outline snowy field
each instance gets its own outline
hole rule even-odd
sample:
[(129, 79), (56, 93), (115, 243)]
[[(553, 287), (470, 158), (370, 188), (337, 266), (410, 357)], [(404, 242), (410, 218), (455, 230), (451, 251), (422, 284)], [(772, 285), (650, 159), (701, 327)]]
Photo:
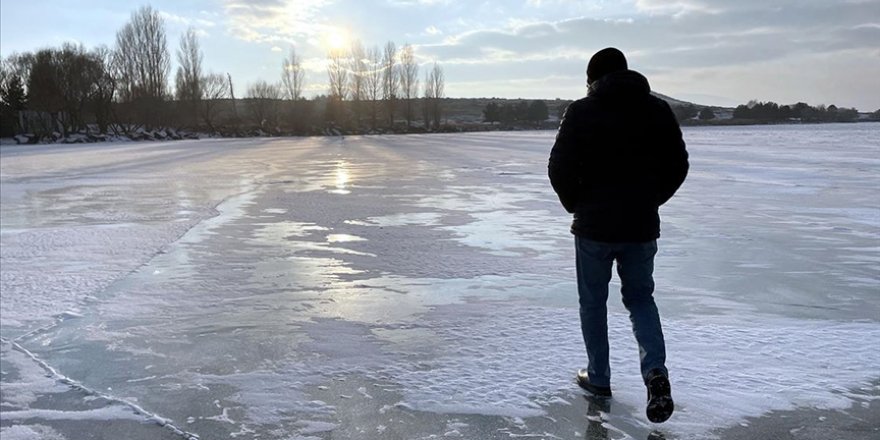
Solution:
[[(880, 124), (685, 129), (692, 170), (680, 193), (660, 211), (664, 222), (656, 268), (657, 296), (667, 338), (676, 414), (662, 426), (646, 422), (637, 348), (617, 293), (609, 299), (614, 399), (609, 402), (588, 401), (573, 382), (573, 373), (587, 362), (579, 331), (570, 221), (550, 189), (545, 167), (554, 132), (185, 141), (64, 146), (3, 146), (0, 152), (0, 290), (0, 386), (0, 434), (4, 440), (105, 438), (296, 439), (682, 439), (731, 438), (731, 427), (748, 433), (774, 414), (841, 414), (848, 417), (846, 438), (875, 438), (880, 420)], [(790, 430), (792, 438), (822, 422), (811, 418)]]

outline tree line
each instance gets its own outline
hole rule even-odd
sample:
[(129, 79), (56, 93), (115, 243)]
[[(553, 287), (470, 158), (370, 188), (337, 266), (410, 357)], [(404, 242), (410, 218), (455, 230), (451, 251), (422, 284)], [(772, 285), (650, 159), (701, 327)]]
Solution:
[(799, 102), (793, 105), (780, 105), (771, 101), (765, 102), (751, 101), (747, 104), (737, 106), (733, 113), (733, 118), (772, 122), (792, 120), (797, 120), (805, 122), (851, 122), (859, 119), (859, 112), (854, 108), (839, 108), (833, 104), (826, 107), (825, 105), (811, 106), (803, 102)]
[(549, 118), (549, 108), (543, 100), (533, 100), (529, 102), (523, 100), (512, 103), (505, 103), (499, 104), (495, 102), (489, 102), (485, 107), (483, 111), (483, 120), (491, 124), (500, 123), (508, 125), (525, 124), (540, 126)]
[(367, 48), (359, 41), (352, 42), (351, 48), (330, 50), (327, 61), (328, 93), (309, 99), (305, 98), (306, 80), (303, 60), (294, 48), (282, 61), (278, 82), (259, 80), (247, 86), (244, 98), (236, 99), (231, 74), (206, 71), (197, 33), (191, 27), (181, 36), (176, 53), (177, 69), (171, 82), (172, 58), (163, 19), (157, 10), (146, 5), (133, 12), (129, 21), (117, 31), (114, 45), (86, 49), (82, 44), (64, 43), (60, 47), (13, 54), (0, 59), (0, 137), (31, 132), (35, 139), (85, 134), (96, 137), (111, 135), (135, 137), (144, 132), (206, 131), (226, 135), (266, 134), (314, 134), (332, 132), (439, 130), (443, 129), (442, 104), (445, 94), (445, 76), (442, 67), (436, 63), (428, 69), (420, 88), (420, 67), (413, 46), (407, 44), (399, 48), (391, 41), (381, 49), (377, 46)]
[[(860, 118), (858, 110), (854, 108), (840, 108), (834, 105), (824, 105), (812, 106), (803, 102), (799, 102), (793, 105), (780, 105), (772, 101), (762, 102), (753, 100), (745, 104), (737, 105), (730, 116), (734, 122), (745, 123), (804, 122), (812, 123), (831, 122), (853, 122)], [(671, 108), (680, 122), (696, 120), (703, 121), (710, 121), (715, 120), (717, 116), (714, 110), (709, 107), (699, 107), (693, 104), (675, 105)], [(869, 115), (869, 120), (880, 120), (880, 109)]]

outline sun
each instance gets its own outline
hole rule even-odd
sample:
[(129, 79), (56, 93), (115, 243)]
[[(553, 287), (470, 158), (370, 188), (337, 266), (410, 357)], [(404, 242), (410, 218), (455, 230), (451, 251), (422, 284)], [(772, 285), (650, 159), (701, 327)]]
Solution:
[(342, 50), (348, 47), (349, 43), (349, 37), (346, 31), (341, 29), (335, 28), (331, 29), (326, 33), (324, 38), (326, 46), (331, 50)]

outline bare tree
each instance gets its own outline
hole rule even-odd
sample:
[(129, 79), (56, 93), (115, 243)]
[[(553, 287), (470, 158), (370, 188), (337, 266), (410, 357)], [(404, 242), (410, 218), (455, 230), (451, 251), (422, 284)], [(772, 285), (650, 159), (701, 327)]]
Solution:
[(328, 74), (330, 93), (326, 109), (326, 121), (334, 123), (342, 123), (344, 109), (343, 104), (347, 94), (348, 78), (347, 53), (341, 49), (331, 50), (328, 54), (329, 61), (328, 66)]
[[(27, 103), (28, 99), (27, 87), (29, 83), (30, 75), (34, 60), (34, 54), (30, 52), (21, 53), (13, 52), (3, 62), (3, 67), (8, 73), (7, 81), (5, 90), (8, 95), (5, 100), (11, 106), (7, 110), (14, 113), (10, 113), (9, 117), (5, 117), (0, 120), (0, 125), (3, 125), (14, 131), (25, 133), (23, 132), (33, 131), (29, 124), (27, 118), (23, 118), (20, 111), (31, 108)], [(12, 111), (11, 107), (17, 109)], [(10, 120), (14, 118), (18, 120)]]
[(42, 49), (34, 57), (28, 84), (29, 97), (32, 109), (43, 112), (51, 119), (41, 127), (44, 135), (57, 130), (65, 135), (71, 131), (79, 131), (87, 128), (86, 113), (91, 104), (104, 71), (102, 62), (95, 54), (86, 52), (84, 46), (66, 43), (59, 49)]
[(59, 75), (59, 88), (62, 95), (62, 108), (64, 120), (61, 128), (64, 133), (86, 129), (86, 111), (92, 97), (100, 68), (98, 62), (87, 52), (82, 44), (63, 43), (61, 50), (56, 51), (56, 61)]
[(238, 124), (239, 117), (238, 115), (235, 95), (234, 92), (233, 82), (231, 76), (231, 74), (227, 72), (228, 88), (229, 94), (232, 104), (233, 116), (234, 124)]
[(362, 113), (362, 103), (365, 98), (366, 92), (366, 73), (367, 75), (366, 56), (364, 47), (360, 40), (357, 40), (352, 43), (350, 52), (349, 63), (350, 64), (349, 71), (350, 76), (349, 83), (349, 93), (352, 103), (352, 109), (354, 116), (354, 123), (355, 127), (359, 126)]
[(400, 65), (399, 80), (402, 97), (405, 102), (405, 116), (407, 128), (411, 127), (411, 122), (414, 117), (413, 110), (413, 102), (418, 96), (418, 79), (419, 67), (415, 58), (414, 49), (409, 43), (402, 47), (400, 55)]
[(275, 84), (270, 84), (263, 80), (260, 80), (248, 87), (246, 96), (250, 108), (256, 122), (263, 128), (273, 128), (277, 127), (278, 103), (282, 96), (281, 87)]
[(113, 52), (106, 46), (101, 45), (96, 48), (92, 51), (92, 56), (95, 61), (95, 66), (96, 70), (92, 76), (93, 80), (95, 81), (94, 90), (91, 101), (92, 111), (95, 117), (95, 121), (101, 133), (107, 133), (108, 129), (113, 118), (113, 98), (116, 92), (116, 81), (112, 73), (112, 62)]
[(304, 125), (302, 111), (308, 106), (302, 102), (305, 80), (305, 71), (300, 57), (296, 52), (295, 48), (291, 47), (289, 58), (285, 58), (282, 65), (282, 84), (284, 93), (291, 102), (286, 106), (285, 118), (295, 130), (299, 131)]
[(196, 124), (199, 104), (202, 94), (201, 87), (203, 55), (200, 50), (197, 36), (194, 29), (190, 28), (180, 37), (180, 47), (177, 52), (177, 58), (179, 65), (176, 75), (176, 97), (184, 112), (188, 116), (184, 119)]
[(13, 53), (7, 57), (3, 62), (4, 67), (9, 73), (10, 76), (17, 76), (26, 85), (29, 81), (30, 74), (34, 59), (34, 54), (29, 52), (24, 53)]
[(170, 55), (168, 50), (164, 22), (158, 11), (149, 6), (144, 6), (132, 14), (130, 21), (117, 32), (115, 58), (119, 75), (120, 97), (125, 103), (139, 98), (164, 99), (167, 92), (167, 79), (170, 68)]
[(200, 79), (201, 91), (201, 101), (202, 119), (207, 127), (212, 131), (216, 131), (215, 123), (217, 118), (220, 101), (228, 97), (226, 79), (223, 74), (209, 73)]
[(371, 128), (375, 130), (377, 123), (377, 118), (379, 101), (381, 97), (382, 85), (382, 75), (381, 54), (380, 50), (377, 46), (373, 46), (367, 51), (366, 56), (367, 70), (365, 76), (365, 86), (366, 98), (369, 102), (370, 106)]
[(425, 74), (424, 89), (422, 103), (422, 113), (424, 126), (425, 130), (430, 130), (432, 118), (431, 113), (431, 102), (433, 95), (433, 87), (431, 87), (432, 77), (432, 72), (428, 70)]
[(26, 108), (27, 103), (27, 99), (24, 88), (25, 84), (15, 71), (9, 58), (0, 61), (0, 137), (12, 136), (22, 130), (21, 123), (20, 112)]
[(130, 21), (117, 32), (113, 63), (118, 97), (122, 103), (130, 103), (129, 107), (134, 111), (133, 119), (148, 126), (162, 124), (165, 114), (161, 108), (168, 93), (168, 77), (170, 69), (170, 54), (168, 49), (164, 23), (158, 11), (147, 5), (132, 14)]
[(330, 96), (335, 98), (341, 101), (345, 99), (347, 94), (348, 78), (348, 70), (347, 61), (348, 55), (344, 49), (333, 49), (328, 54), (328, 68), (329, 90)]
[(64, 106), (64, 102), (61, 87), (61, 72), (58, 65), (57, 54), (54, 49), (42, 49), (34, 54), (34, 60), (31, 68), (27, 86), (29, 102), (29, 107), (33, 110), (47, 113), (51, 119), (47, 124), (41, 120), (35, 121), (41, 126), (38, 127), (39, 134), (47, 134), (57, 129), (59, 116)]
[(399, 79), (397, 73), (397, 52), (396, 45), (390, 41), (385, 45), (382, 62), (383, 66), (383, 84), (382, 91), (389, 120), (390, 127), (393, 127), (394, 121), (394, 113), (399, 86)]
[(443, 71), (441, 66), (435, 62), (431, 71), (427, 72), (425, 81), (424, 90), (423, 115), (425, 119), (425, 127), (428, 128), (432, 121), (434, 130), (440, 130), (441, 116), (442, 112), (441, 103), (445, 95), (445, 80)]
[(294, 48), (291, 48), (289, 58), (285, 58), (283, 62), (282, 79), (282, 83), (287, 99), (298, 101), (303, 97), (304, 77), (305, 72), (300, 59)]
[(434, 118), (434, 125), (436, 129), (440, 129), (441, 118), (442, 114), (442, 99), (445, 98), (445, 76), (442, 67), (435, 62), (432, 70), (433, 76), (433, 102), (432, 111)]
[(197, 35), (193, 29), (189, 28), (186, 32), (180, 39), (180, 47), (177, 52), (177, 59), (179, 64), (176, 96), (178, 100), (198, 101), (202, 96), (200, 84), (202, 76), (202, 67), (203, 55), (201, 52)]

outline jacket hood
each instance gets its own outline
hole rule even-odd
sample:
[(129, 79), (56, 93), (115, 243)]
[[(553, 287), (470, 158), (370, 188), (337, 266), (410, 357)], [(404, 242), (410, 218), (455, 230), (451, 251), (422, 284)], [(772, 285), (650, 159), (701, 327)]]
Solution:
[(629, 70), (608, 73), (592, 84), (589, 89), (588, 96), (633, 96), (649, 94), (651, 90), (647, 79), (641, 74), (635, 71)]

